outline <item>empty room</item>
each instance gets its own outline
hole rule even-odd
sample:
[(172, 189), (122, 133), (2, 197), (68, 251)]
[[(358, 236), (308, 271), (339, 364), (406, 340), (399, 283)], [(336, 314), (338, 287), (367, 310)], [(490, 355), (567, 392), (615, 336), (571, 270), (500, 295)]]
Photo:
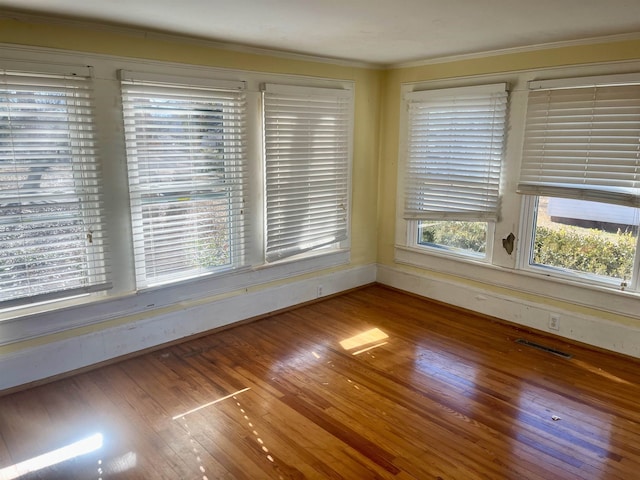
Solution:
[(346, 0), (341, 2), (176, 0), (0, 0), (0, 480), (29, 479), (341, 479), (458, 480), (481, 479), (640, 479), (640, 3), (626, 0), (542, 2), (401, 0)]

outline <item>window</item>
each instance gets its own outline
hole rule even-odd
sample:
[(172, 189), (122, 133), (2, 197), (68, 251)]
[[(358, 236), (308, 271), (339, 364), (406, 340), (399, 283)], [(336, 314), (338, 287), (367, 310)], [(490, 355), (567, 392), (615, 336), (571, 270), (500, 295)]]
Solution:
[(121, 71), (124, 118), (134, 241), (136, 284), (140, 288), (238, 267), (244, 264), (245, 228), (245, 184), (246, 180), (245, 127), (246, 122), (244, 84), (240, 82), (191, 80), (160, 77)]
[(488, 222), (443, 221), (418, 221), (417, 224), (418, 229), (417, 244), (422, 246), (443, 247), (450, 251), (473, 256), (476, 254), (480, 257), (486, 256), (487, 246)]
[(452, 252), (482, 257), (486, 255), (487, 238), (499, 213), (500, 180), (504, 143), (507, 98), (506, 83), (482, 86), (411, 92), (405, 95), (407, 110), (407, 124), (404, 183), (404, 218), (410, 222), (409, 244), (445, 248)]
[(350, 137), (352, 118), (352, 90), (297, 87), (267, 84), (264, 93), (264, 111), (266, 179), (266, 261), (274, 261), (308, 251), (330, 246), (337, 246), (348, 238), (348, 224), (351, 144)]
[[(353, 121), (354, 81), (256, 72), (156, 61), (9, 46), (3, 48), (0, 72), (0, 343), (4, 344), (119, 317), (201, 299), (209, 300), (258, 285), (267, 284), (349, 263), (349, 208)], [(265, 99), (275, 128), (265, 134)], [(269, 155), (269, 191), (267, 195), (266, 151)], [(267, 229), (270, 236), (267, 261)]]
[(522, 164), (518, 192), (533, 196), (530, 243), (527, 265), (545, 267), (561, 274), (579, 275), (588, 280), (611, 283), (624, 287), (637, 287), (637, 269), (634, 265), (634, 257), (637, 250), (640, 200), (640, 76), (624, 75), (554, 81), (530, 82)]
[(614, 285), (628, 287), (631, 282), (640, 221), (640, 209), (617, 205), (556, 197), (537, 197), (535, 212), (531, 256), (529, 260), (530, 265), (555, 269), (558, 273), (577, 274), (586, 279), (605, 281), (610, 280)]
[(102, 211), (101, 176), (98, 167), (94, 135), (93, 104), (89, 68), (64, 74), (6, 71), (0, 70), (0, 300), (3, 308), (13, 304), (30, 303), (96, 291), (109, 288), (105, 258), (105, 234)]

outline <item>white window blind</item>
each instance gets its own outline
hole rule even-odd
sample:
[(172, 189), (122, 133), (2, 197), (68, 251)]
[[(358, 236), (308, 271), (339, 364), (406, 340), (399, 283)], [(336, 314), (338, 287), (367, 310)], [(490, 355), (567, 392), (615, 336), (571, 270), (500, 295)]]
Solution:
[[(636, 207), (640, 205), (640, 81), (627, 85), (596, 85), (568, 88), (565, 81), (561, 82), (562, 88), (555, 88), (552, 80), (532, 87), (541, 89), (529, 92), (522, 165), (518, 189), (519, 193), (534, 195), (551, 196), (604, 202)], [(606, 83), (606, 78), (599, 77), (599, 81)], [(582, 83), (582, 79), (576, 79), (575, 83)]]
[(265, 152), (266, 164), (266, 260), (273, 261), (347, 240), (348, 232), (351, 121), (353, 95), (351, 90), (326, 89), (270, 85), (265, 85), (264, 102)]
[(209, 81), (159, 78), (131, 72), (121, 72), (124, 117), (133, 227), (136, 280), (138, 288), (164, 283), (240, 266), (243, 262), (245, 243), (245, 215), (244, 196), (247, 177), (245, 96), (243, 82)]
[(404, 190), (405, 199), (404, 218), (408, 220), (452, 220), (471, 221), (496, 220), (499, 212), (499, 197), (500, 177), (504, 146), (507, 97), (507, 84), (491, 85), (411, 92), (405, 96), (408, 112)]
[(70, 296), (109, 288), (105, 257), (106, 239), (102, 214), (101, 181), (95, 146), (91, 82), (88, 69), (69, 75), (19, 72), (0, 70), (0, 301), (3, 307)]

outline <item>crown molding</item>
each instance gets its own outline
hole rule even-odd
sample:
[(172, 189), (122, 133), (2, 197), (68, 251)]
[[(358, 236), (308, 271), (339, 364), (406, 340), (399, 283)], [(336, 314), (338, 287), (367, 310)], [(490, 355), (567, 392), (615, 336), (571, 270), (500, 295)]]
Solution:
[(420, 60), (383, 65), (387, 69), (401, 69), (456, 62), (505, 55), (526, 53), (530, 52), (568, 47), (582, 46), (636, 40), (640, 40), (640, 32), (629, 33), (588, 38), (576, 40), (544, 43), (519, 47), (515, 47), (464, 54), (429, 58)]
[(278, 50), (213, 40), (192, 36), (169, 33), (138, 27), (132, 27), (87, 20), (74, 19), (57, 16), (51, 16), (12, 10), (0, 10), (0, 18), (6, 18), (27, 23), (33, 23), (90, 29), (153, 40), (199, 46), (207, 48), (217, 49), (264, 56), (268, 56), (290, 60), (327, 64), (345, 67), (380, 70), (384, 69), (384, 65), (360, 61), (298, 53), (290, 51)]
[(65, 17), (37, 14), (24, 11), (0, 9), (0, 18), (7, 18), (22, 22), (45, 24), (89, 29), (159, 41), (179, 43), (217, 49), (305, 62), (321, 63), (344, 67), (380, 70), (403, 69), (478, 59), (505, 55), (526, 53), (543, 50), (636, 40), (640, 40), (640, 32), (629, 33), (595, 37), (567, 41), (553, 42), (470, 53), (445, 56), (438, 56), (412, 61), (392, 63), (378, 63), (307, 54), (214, 40), (193, 36), (169, 33), (138, 27), (125, 26), (89, 20), (73, 19)]

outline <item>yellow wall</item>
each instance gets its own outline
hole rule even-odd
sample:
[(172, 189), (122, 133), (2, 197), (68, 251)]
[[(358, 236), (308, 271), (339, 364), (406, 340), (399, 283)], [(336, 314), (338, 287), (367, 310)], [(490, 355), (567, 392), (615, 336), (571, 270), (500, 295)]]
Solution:
[(378, 202), (376, 190), (378, 149), (376, 138), (379, 126), (380, 103), (380, 72), (372, 69), (341, 66), (325, 63), (291, 59), (213, 48), (201, 42), (182, 41), (178, 39), (151, 38), (143, 33), (114, 31), (44, 23), (32, 23), (25, 21), (5, 18), (0, 20), (0, 43), (17, 44), (155, 60), (272, 73), (301, 75), (325, 78), (350, 80), (355, 82), (355, 119), (353, 172), (352, 235), (352, 264), (366, 264), (376, 262), (376, 236), (371, 232), (376, 220), (376, 210), (370, 207)]
[[(352, 242), (351, 265), (365, 265), (377, 262), (384, 265), (394, 266), (394, 243), (398, 154), (398, 130), (401, 83), (423, 81), (560, 66), (640, 59), (640, 40), (624, 41), (614, 43), (557, 48), (433, 64), (417, 67), (382, 70), (335, 65), (327, 63), (279, 57), (214, 48), (203, 43), (148, 36), (142, 33), (113, 31), (55, 24), (31, 22), (0, 18), (0, 43), (19, 44), (121, 56), (272, 73), (293, 74), (355, 81), (356, 94), (352, 196)], [(426, 275), (445, 277), (444, 275), (422, 271)], [(66, 332), (64, 336), (84, 333), (80, 331)], [(12, 345), (13, 350), (29, 346)], [(44, 343), (47, 339), (39, 339), (36, 343)], [(100, 327), (86, 327), (92, 331)]]
[(418, 67), (393, 69), (387, 71), (384, 80), (384, 93), (381, 129), (384, 133), (381, 144), (380, 179), (379, 203), (381, 210), (379, 214), (380, 222), (378, 230), (378, 262), (385, 264), (392, 264), (395, 226), (396, 191), (398, 152), (399, 144), (398, 131), (400, 104), (400, 89), (402, 83), (429, 81), (488, 74), (493, 74), (526, 70), (606, 62), (635, 60), (640, 59), (640, 39), (613, 43), (558, 48), (519, 53), (505, 54), (444, 63), (436, 63)]
[(473, 281), (412, 267), (405, 267), (394, 263), (394, 244), (395, 234), (397, 169), (398, 165), (400, 96), (401, 84), (405, 83), (452, 79), (477, 75), (496, 74), (546, 68), (561, 67), (589, 64), (640, 60), (640, 40), (628, 40), (609, 43), (545, 49), (535, 51), (486, 56), (486, 57), (439, 63), (432, 63), (422, 66), (391, 69), (386, 71), (383, 80), (383, 89), (379, 177), (380, 181), (378, 196), (379, 206), (378, 219), (378, 263), (411, 272), (445, 281), (450, 280), (473, 287), (488, 288), (496, 293), (532, 301), (588, 315), (592, 315), (622, 324), (629, 324), (629, 318), (615, 315), (527, 294), (521, 292), (483, 285)]
[[(259, 72), (355, 81), (355, 112), (352, 196), (351, 265), (333, 268), (329, 271), (337, 271), (354, 266), (375, 264), (377, 258), (377, 238), (375, 234), (379, 151), (377, 137), (379, 129), (381, 90), (381, 74), (379, 70), (242, 52), (214, 47), (201, 42), (158, 36), (151, 37), (141, 32), (84, 27), (80, 25), (67, 25), (0, 18), (0, 43), (78, 51), (90, 54), (101, 54)], [(93, 325), (14, 343), (0, 347), (0, 355), (27, 349), (60, 340), (79, 336), (125, 323), (132, 323), (144, 318), (164, 312), (156, 311), (112, 320)], [(283, 284), (294, 279), (289, 279), (251, 287), (242, 291), (258, 290)], [(313, 273), (297, 276), (296, 280), (313, 277)], [(180, 304), (167, 310), (184, 308)]]

